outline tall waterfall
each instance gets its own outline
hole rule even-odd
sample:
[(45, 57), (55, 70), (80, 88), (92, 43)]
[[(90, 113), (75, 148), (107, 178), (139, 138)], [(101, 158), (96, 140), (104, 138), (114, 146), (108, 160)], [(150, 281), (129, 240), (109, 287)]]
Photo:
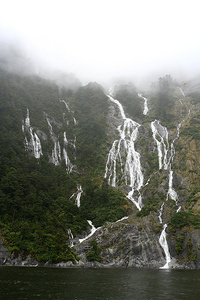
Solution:
[(107, 158), (105, 173), (104, 177), (108, 180), (108, 184), (114, 187), (124, 184), (129, 187), (129, 191), (126, 197), (131, 200), (136, 206), (140, 211), (142, 207), (142, 199), (140, 194), (140, 190), (143, 185), (144, 178), (143, 177), (140, 160), (140, 155), (135, 149), (135, 142), (137, 139), (138, 131), (140, 124), (125, 116), (124, 110), (120, 102), (112, 97), (111, 95), (108, 95), (109, 100), (115, 104), (119, 110), (122, 124), (118, 126), (117, 130), (119, 134), (119, 138), (114, 141)]
[[(158, 120), (151, 122), (151, 127), (154, 140), (157, 146), (159, 165), (159, 169), (163, 168), (168, 171), (168, 189), (166, 201), (169, 197), (176, 202), (176, 206), (177, 204), (178, 196), (176, 192), (173, 188), (173, 175), (172, 164), (174, 157), (175, 153), (175, 149), (174, 144), (178, 140), (181, 126), (184, 121), (184, 118), (178, 125), (176, 129), (176, 133), (173, 141), (169, 145), (168, 136), (169, 136), (168, 131), (166, 127), (162, 126)], [(161, 268), (169, 268), (169, 264), (171, 260), (170, 256), (167, 242), (166, 237), (166, 232), (167, 224), (164, 224), (163, 229), (160, 236), (159, 242), (164, 251), (166, 259), (166, 264)], [(164, 205), (164, 202), (163, 202), (159, 211), (159, 215), (158, 217), (161, 224), (163, 222), (162, 218), (162, 214)], [(180, 212), (181, 206), (177, 207), (177, 212)], [(180, 91), (185, 98), (184, 93), (180, 88)], [(183, 105), (182, 101), (179, 102)], [(191, 112), (189, 111), (188, 115)]]

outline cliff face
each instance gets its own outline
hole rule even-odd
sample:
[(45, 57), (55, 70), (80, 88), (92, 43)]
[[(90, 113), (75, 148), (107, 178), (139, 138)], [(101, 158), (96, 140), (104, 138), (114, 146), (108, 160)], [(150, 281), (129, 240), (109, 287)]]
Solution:
[[(200, 127), (200, 94), (196, 86), (185, 84), (176, 84), (169, 75), (161, 78), (144, 97), (132, 84), (118, 86), (108, 95), (96, 82), (75, 90), (66, 88), (38, 77), (23, 77), (1, 71), (1, 127), (1, 199), (0, 206), (2, 238), (13, 258), (21, 256), (22, 260), (28, 255), (40, 262), (58, 263), (62, 261), (73, 261), (74, 266), (111, 266), (134, 267), (180, 267), (199, 268), (200, 252), (200, 189), (199, 185), (200, 161)], [(86, 240), (80, 241), (91, 232), (96, 232)], [(101, 227), (95, 231), (94, 227)]]
[[(184, 268), (200, 268), (200, 245), (199, 184), (199, 115), (199, 96), (188, 91), (188, 95), (176, 84), (170, 83), (169, 87), (171, 100), (171, 104), (161, 108), (157, 107), (161, 100), (155, 89), (148, 100), (149, 110), (145, 117), (138, 113), (135, 117), (136, 121), (140, 122), (139, 135), (135, 144), (135, 148), (140, 154), (141, 170), (144, 175), (144, 181), (139, 191), (142, 197), (142, 209), (136, 213), (137, 202), (134, 212), (128, 219), (114, 223), (105, 225), (93, 236), (101, 249), (101, 264), (109, 266), (161, 267)], [(84, 257), (84, 262), (88, 261), (84, 253), (90, 244), (90, 239), (76, 246), (78, 253)], [(110, 123), (120, 125), (113, 118), (117, 116), (116, 107), (111, 103), (111, 114)], [(161, 238), (164, 223), (166, 225), (165, 236), (168, 248), (162, 245)], [(123, 104), (124, 87), (117, 94)], [(117, 182), (127, 193), (127, 189), (123, 184), (122, 178)], [(132, 104), (135, 98), (138, 102), (138, 97), (132, 92)], [(131, 118), (131, 109), (126, 111)], [(154, 121), (159, 119), (158, 110), (162, 121)], [(135, 199), (139, 196), (135, 194)], [(168, 259), (168, 265), (165, 264)]]

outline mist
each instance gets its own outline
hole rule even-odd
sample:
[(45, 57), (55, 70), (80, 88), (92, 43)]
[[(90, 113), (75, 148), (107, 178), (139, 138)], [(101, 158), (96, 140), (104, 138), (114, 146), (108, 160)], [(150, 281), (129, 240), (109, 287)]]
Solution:
[(119, 80), (132, 81), (139, 85), (148, 85), (154, 78), (170, 74), (183, 80), (199, 75), (200, 63), (199, 6), (198, 1), (161, 0), (146, 0), (134, 1), (128, 0), (118, 1), (108, 0), (94, 1), (90, 0), (44, 1), (7, 0), (1, 6), (0, 35), (0, 44), (1, 54), (10, 52), (1, 46), (6, 43), (13, 46), (16, 45), (31, 66), (29, 71), (38, 74), (51, 73), (55, 70), (61, 72), (72, 73), (84, 84), (92, 81), (96, 81), (103, 85)]

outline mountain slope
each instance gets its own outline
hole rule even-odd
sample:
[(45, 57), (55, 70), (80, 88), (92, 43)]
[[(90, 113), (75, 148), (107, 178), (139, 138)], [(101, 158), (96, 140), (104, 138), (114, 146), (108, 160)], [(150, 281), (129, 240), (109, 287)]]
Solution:
[[(96, 83), (92, 83), (74, 90), (59, 86), (54, 82), (33, 75), (23, 76), (1, 70), (0, 75), (0, 110), (1, 116), (0, 195), (1, 239), (15, 258), (21, 255), (23, 259), (28, 255), (40, 262), (57, 263), (61, 261), (74, 261), (75, 265), (85, 264), (91, 266), (97, 263), (89, 262), (97, 259), (99, 266), (123, 266), (176, 267), (185, 266), (193, 268), (199, 267), (200, 252), (199, 247), (199, 187), (198, 183), (199, 165), (199, 139), (198, 128), (199, 124), (200, 94), (188, 84), (179, 85), (169, 76), (160, 78), (144, 98), (132, 84), (117, 86), (112, 94), (107, 95), (101, 86)], [(89, 238), (80, 243), (79, 239), (86, 237), (93, 228), (91, 223), (96, 227), (103, 226)], [(92, 243), (94, 239), (98, 244)]]

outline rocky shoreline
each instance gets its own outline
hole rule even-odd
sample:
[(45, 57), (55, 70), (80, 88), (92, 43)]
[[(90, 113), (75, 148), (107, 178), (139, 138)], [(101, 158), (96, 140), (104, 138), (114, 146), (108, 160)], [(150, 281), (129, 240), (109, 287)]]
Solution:
[[(31, 254), (24, 260), (20, 255), (16, 258), (12, 253), (10, 256), (8, 251), (1, 243), (0, 248), (0, 265), (7, 266), (41, 267), (70, 268), (143, 268), (162, 269), (166, 262), (165, 255), (159, 243), (158, 236), (153, 227), (149, 225), (148, 220), (141, 222), (141, 220), (139, 225), (130, 218), (121, 222), (107, 223), (96, 231), (92, 236), (80, 243), (75, 243), (74, 248), (80, 259), (80, 260), (72, 262), (73, 261), (64, 261), (57, 263), (42, 263), (32, 259)], [(200, 264), (198, 258), (196, 262), (180, 260), (175, 255), (175, 251), (173, 251), (174, 245), (170, 242), (171, 238), (170, 237), (169, 243), (171, 256), (171, 260), (169, 264), (169, 269), (200, 269)], [(88, 261), (87, 256), (88, 251), (91, 249), (91, 243), (94, 239), (97, 242), (98, 246), (101, 250), (100, 257), (100, 261)]]

